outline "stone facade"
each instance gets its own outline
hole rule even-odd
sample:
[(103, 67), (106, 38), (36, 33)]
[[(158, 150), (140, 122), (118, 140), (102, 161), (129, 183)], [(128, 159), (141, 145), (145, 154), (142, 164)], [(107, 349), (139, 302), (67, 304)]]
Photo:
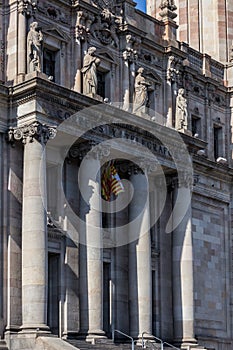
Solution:
[[(201, 9), (196, 1), (173, 1), (147, 0), (147, 15), (135, 9), (135, 3), (130, 0), (49, 0), (12, 0), (0, 2), (0, 163), (0, 347), (11, 350), (72, 349), (87, 341), (91, 348), (116, 336), (120, 342), (126, 339), (123, 333), (135, 340), (138, 345), (152, 346), (154, 341), (173, 344), (182, 349), (231, 350), (233, 345), (232, 234), (232, 88), (233, 84), (231, 5), (222, 1), (203, 1)], [(100, 191), (114, 177), (111, 171), (104, 184), (104, 175), (111, 163), (116, 168), (116, 184), (123, 186), (124, 191), (114, 196), (112, 181), (109, 202)]]

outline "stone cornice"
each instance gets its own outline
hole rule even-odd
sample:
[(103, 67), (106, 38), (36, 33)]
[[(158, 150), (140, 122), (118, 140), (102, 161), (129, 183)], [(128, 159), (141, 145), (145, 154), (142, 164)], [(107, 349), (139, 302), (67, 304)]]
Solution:
[(226, 203), (230, 203), (230, 193), (224, 193), (220, 190), (213, 189), (209, 187), (201, 186), (197, 185), (193, 187), (193, 192), (195, 195), (199, 195), (203, 197), (211, 198), (211, 199)]
[(209, 177), (214, 177), (225, 182), (232, 182), (233, 172), (233, 168), (232, 168), (226, 164), (220, 164), (209, 159), (205, 157), (194, 154), (192, 156), (194, 166), (197, 170), (198, 168), (197, 173), (202, 173)]
[[(64, 87), (51, 82), (49, 80), (43, 79), (39, 77), (34, 77), (34, 78), (27, 80), (20, 84), (18, 84), (10, 88), (10, 95), (13, 103), (17, 105), (24, 103), (29, 100), (33, 100), (35, 98), (39, 96), (42, 98), (47, 96), (47, 98), (52, 97), (56, 98), (56, 102), (62, 106), (64, 106), (64, 99), (72, 104), (73, 103), (72, 107), (74, 108), (74, 111), (80, 110), (82, 108), (91, 106), (99, 103), (99, 101), (95, 100)], [(80, 105), (79, 109), (76, 105)]]

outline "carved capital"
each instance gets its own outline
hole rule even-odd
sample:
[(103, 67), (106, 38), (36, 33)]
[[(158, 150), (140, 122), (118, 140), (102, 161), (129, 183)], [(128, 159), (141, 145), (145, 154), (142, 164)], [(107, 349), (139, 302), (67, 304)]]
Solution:
[(131, 62), (135, 62), (137, 60), (138, 56), (138, 54), (141, 42), (141, 38), (133, 36), (134, 35), (128, 34), (125, 39), (126, 39), (126, 48), (123, 52), (123, 56), (124, 60), (127, 60)]
[(93, 157), (100, 160), (108, 156), (109, 156), (110, 152), (110, 146), (106, 145), (102, 145), (101, 143), (97, 144), (98, 145), (92, 143), (91, 155), (95, 156)]
[(38, 122), (33, 122), (33, 123), (26, 125), (25, 125), (21, 127), (9, 128), (8, 135), (8, 140), (10, 143), (14, 143), (16, 141), (22, 141), (23, 144), (30, 143), (28, 142), (33, 142), (35, 139), (40, 142), (44, 144), (50, 139), (53, 139), (56, 135), (56, 128), (51, 126), (44, 125)]
[(167, 184), (169, 187), (170, 185), (172, 189), (177, 188), (187, 188), (192, 189), (195, 182), (195, 184), (197, 183), (195, 178), (194, 177), (192, 173), (185, 171), (179, 172), (179, 176), (175, 177), (170, 178), (168, 183)]
[(24, 14), (28, 16), (30, 16), (34, 13), (37, 8), (37, 0), (19, 0), (18, 3), (18, 12)]
[(75, 38), (81, 41), (89, 41), (90, 32), (90, 28), (92, 24), (94, 21), (95, 17), (91, 14), (86, 11), (78, 11), (77, 14), (77, 21), (75, 29)]
[(167, 68), (167, 80), (173, 82), (178, 82), (179, 76), (179, 71), (181, 63), (179, 59), (176, 58), (172, 55), (168, 57)]

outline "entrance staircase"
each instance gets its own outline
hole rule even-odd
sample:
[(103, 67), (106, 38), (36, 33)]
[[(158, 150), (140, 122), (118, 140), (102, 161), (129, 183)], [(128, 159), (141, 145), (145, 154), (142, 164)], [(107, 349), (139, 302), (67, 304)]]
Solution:
[(80, 350), (140, 350), (144, 349), (153, 350), (173, 350), (171, 349), (178, 350), (215, 350), (213, 349), (208, 349), (204, 347), (196, 345), (188, 345), (184, 347), (179, 348), (172, 345), (166, 342), (159, 342), (151, 340), (147, 341), (146, 340), (143, 347), (142, 344), (138, 345), (134, 344), (132, 348), (132, 343), (114, 342), (113, 340), (107, 339), (97, 339), (94, 344), (89, 343), (84, 340), (78, 340), (74, 339), (72, 340), (67, 340), (69, 343), (75, 347)]

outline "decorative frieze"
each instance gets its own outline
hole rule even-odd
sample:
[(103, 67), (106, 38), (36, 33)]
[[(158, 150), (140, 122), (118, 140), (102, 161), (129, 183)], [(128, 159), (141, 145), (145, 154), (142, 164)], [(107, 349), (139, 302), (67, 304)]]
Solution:
[(102, 44), (107, 45), (111, 45), (117, 47), (119, 46), (119, 39), (117, 34), (119, 25), (122, 23), (122, 17), (118, 16), (113, 13), (107, 8), (104, 8), (101, 13), (97, 16), (95, 21), (91, 27), (91, 34), (92, 34), (94, 38), (98, 39)]
[[(144, 49), (141, 49), (139, 56), (138, 54), (139, 59), (147, 64), (148, 64), (152, 66), (156, 65), (157, 66), (162, 67), (162, 59), (149, 51)], [(142, 41), (139, 41), (139, 45), (140, 43)]]
[(55, 21), (65, 24), (69, 24), (70, 13), (69, 15), (69, 13), (64, 10), (66, 9), (56, 6), (55, 6), (49, 3), (41, 2), (41, 0), (37, 7), (39, 12), (43, 14), (45, 16)]

